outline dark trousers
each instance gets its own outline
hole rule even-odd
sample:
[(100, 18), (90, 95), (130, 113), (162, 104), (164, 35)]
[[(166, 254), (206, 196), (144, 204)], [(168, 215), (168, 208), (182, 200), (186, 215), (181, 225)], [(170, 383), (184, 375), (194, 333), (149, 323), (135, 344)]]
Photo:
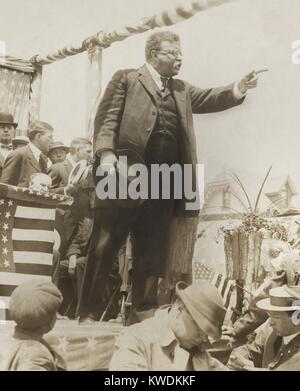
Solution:
[(116, 259), (121, 246), (126, 239), (129, 233), (131, 233), (133, 255), (133, 264), (132, 311), (145, 311), (157, 306), (157, 279), (164, 276), (165, 272), (167, 252), (169, 247), (169, 232), (174, 210), (174, 200), (147, 200), (137, 208), (95, 208), (94, 221), (87, 263), (83, 280), (81, 294), (77, 310), (79, 316), (93, 315), (94, 319), (99, 319), (101, 313), (105, 307), (104, 294), (108, 277), (113, 263)]
[(78, 258), (75, 270), (74, 279), (70, 278), (68, 271), (69, 260), (61, 260), (57, 253), (54, 254), (53, 271), (52, 280), (55, 285), (59, 288), (63, 296), (63, 301), (59, 311), (61, 315), (65, 315), (71, 318), (75, 317), (75, 311), (80, 294), (81, 288), (87, 257), (80, 257)]

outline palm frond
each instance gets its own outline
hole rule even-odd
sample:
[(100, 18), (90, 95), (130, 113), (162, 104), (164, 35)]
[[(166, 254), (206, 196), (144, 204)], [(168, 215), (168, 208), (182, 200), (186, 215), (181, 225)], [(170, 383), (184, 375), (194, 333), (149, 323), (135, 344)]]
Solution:
[(250, 199), (246, 190), (243, 184), (240, 179), (236, 174), (232, 173), (230, 173), (231, 176), (241, 188), (247, 200), (248, 205), (251, 212), (253, 213), (253, 210)]
[(271, 165), (265, 177), (261, 186), (255, 203), (254, 212), (255, 214), (257, 211), (257, 210), (259, 202), (262, 192), (263, 189), (267, 179), (271, 171), (272, 167)]

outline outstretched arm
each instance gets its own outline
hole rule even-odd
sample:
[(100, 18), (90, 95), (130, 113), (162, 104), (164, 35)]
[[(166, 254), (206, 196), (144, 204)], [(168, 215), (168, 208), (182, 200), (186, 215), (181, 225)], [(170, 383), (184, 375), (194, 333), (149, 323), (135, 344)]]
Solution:
[(229, 86), (207, 89), (203, 90), (194, 86), (190, 86), (189, 92), (192, 104), (192, 109), (194, 114), (219, 112), (241, 104), (244, 100), (248, 89), (256, 88), (258, 80), (257, 75), (265, 70), (261, 70), (259, 71), (252, 71), (242, 78), (239, 82), (228, 85)]

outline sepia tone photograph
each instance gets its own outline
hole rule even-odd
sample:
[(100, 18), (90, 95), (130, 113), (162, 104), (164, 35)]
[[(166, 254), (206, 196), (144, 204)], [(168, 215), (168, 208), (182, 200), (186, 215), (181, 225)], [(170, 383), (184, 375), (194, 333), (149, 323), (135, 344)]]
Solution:
[(149, 377), (145, 385), (192, 385), (195, 377), (177, 378), (175, 372), (224, 371), (300, 371), (300, 169), (299, 165), (300, 123), (300, 4), (298, 0), (26, 0), (1, 0), (0, 36), (0, 371), (107, 371), (104, 385), (137, 387), (141, 382), (137, 375), (125, 377), (119, 371), (174, 372), (174, 376)]

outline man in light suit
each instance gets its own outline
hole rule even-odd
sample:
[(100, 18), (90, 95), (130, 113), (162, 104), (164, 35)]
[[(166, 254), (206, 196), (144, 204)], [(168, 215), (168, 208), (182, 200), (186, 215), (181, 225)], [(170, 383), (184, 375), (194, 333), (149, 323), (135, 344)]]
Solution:
[(10, 153), (12, 148), (11, 147), (12, 138), (14, 137), (15, 130), (18, 124), (15, 122), (13, 116), (10, 114), (1, 112), (0, 115), (0, 179), (5, 160)]
[(233, 350), (227, 364), (230, 369), (252, 371), (262, 370), (289, 371), (300, 371), (300, 324), (299, 320), (300, 308), (300, 287), (296, 286), (290, 287), (284, 284), (284, 286), (271, 289), (269, 293), (269, 298), (258, 301), (257, 306), (261, 309), (269, 314), (270, 319), (257, 334), (256, 338), (252, 343), (241, 346)]
[[(248, 89), (256, 86), (257, 80), (254, 72), (248, 75), (239, 82), (225, 87), (203, 90), (173, 77), (178, 74), (182, 63), (182, 58), (179, 36), (171, 32), (165, 31), (152, 34), (146, 44), (146, 63), (142, 68), (117, 71), (109, 83), (96, 114), (94, 134), (95, 170), (100, 165), (104, 168), (116, 166), (118, 150), (126, 149), (134, 152), (144, 160), (148, 169), (153, 164), (172, 164), (177, 163), (182, 166), (188, 164), (192, 165), (193, 183), (195, 178), (197, 158), (196, 153), (197, 146), (193, 128), (193, 114), (218, 112), (241, 104)], [(130, 231), (132, 235), (134, 259), (133, 276), (132, 314), (146, 312), (157, 305), (156, 299), (157, 277), (164, 277), (166, 253), (168, 246), (170, 224), (175, 213), (181, 216), (198, 215), (198, 211), (186, 211), (184, 197), (176, 203), (174, 199), (149, 199), (137, 208), (119, 206), (118, 202), (111, 201), (110, 207), (96, 196), (94, 222), (89, 254), (78, 311), (82, 321), (88, 321), (99, 318), (98, 310), (106, 281), (112, 262)], [(129, 324), (141, 319), (132, 315)]]
[(29, 187), (30, 179), (31, 175), (35, 173), (47, 173), (47, 154), (53, 141), (53, 129), (51, 125), (45, 122), (39, 121), (35, 121), (30, 128), (28, 136), (30, 141), (29, 144), (21, 148), (12, 151), (5, 161), (3, 168), (1, 179), (1, 182), (12, 185), (24, 187)]

